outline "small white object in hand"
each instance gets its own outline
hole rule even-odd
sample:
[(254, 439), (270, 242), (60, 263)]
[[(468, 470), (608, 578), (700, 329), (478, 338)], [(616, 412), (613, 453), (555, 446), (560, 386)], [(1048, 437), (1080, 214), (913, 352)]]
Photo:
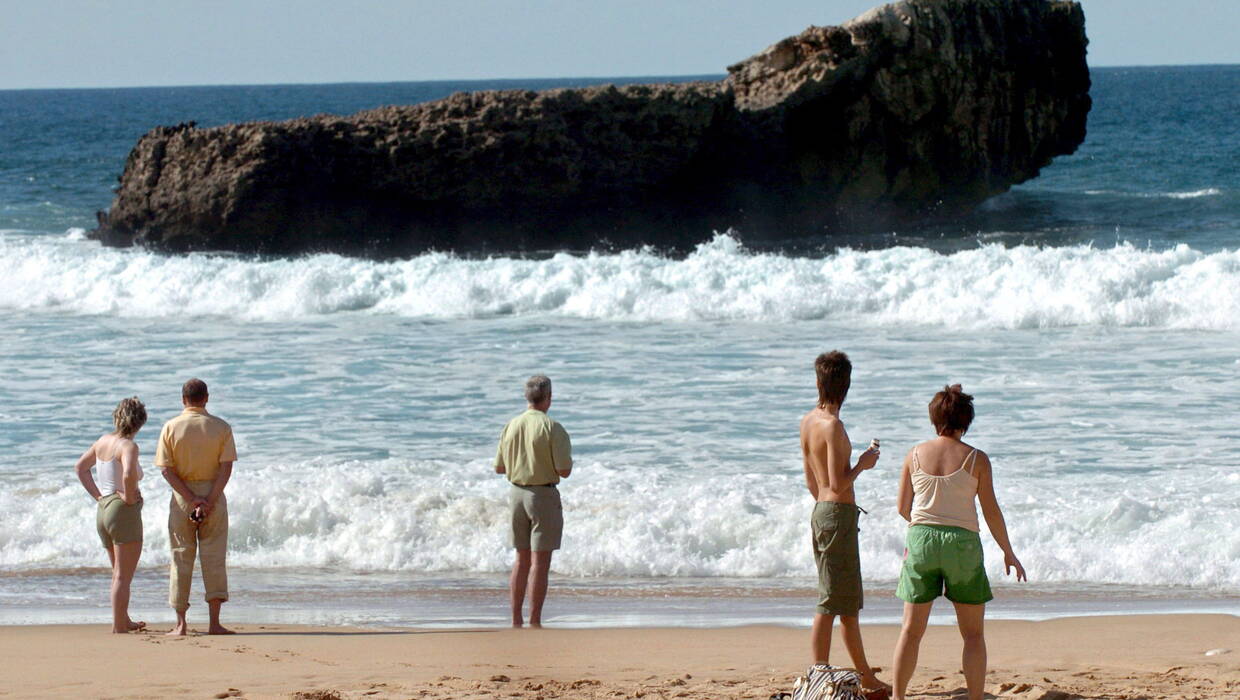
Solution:
[(1230, 653), (1231, 650), (1222, 648), (1216, 648), (1205, 652), (1205, 656), (1215, 656)]

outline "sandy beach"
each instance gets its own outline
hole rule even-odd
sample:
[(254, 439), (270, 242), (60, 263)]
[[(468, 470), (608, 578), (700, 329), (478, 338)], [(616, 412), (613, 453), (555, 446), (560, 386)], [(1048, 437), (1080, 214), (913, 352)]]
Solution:
[[(6, 697), (367, 698), (766, 698), (775, 691), (787, 690), (804, 665), (808, 630), (769, 626), (718, 629), (456, 630), (329, 628), (239, 624), (237, 636), (166, 638), (160, 626), (145, 634), (112, 637), (103, 626), (7, 626), (0, 637), (0, 652), (9, 670), (0, 694)], [(1221, 615), (1151, 615), (1069, 618), (1039, 622), (995, 621), (988, 624), (990, 663), (988, 690), (993, 696), (1019, 698), (1240, 698), (1240, 617)], [(912, 691), (924, 698), (963, 697), (963, 682), (958, 673), (959, 638), (954, 627), (935, 626), (927, 634)], [(864, 629), (872, 663), (886, 667), (898, 627), (875, 624)], [(839, 663), (847, 659), (837, 637), (832, 659)]]

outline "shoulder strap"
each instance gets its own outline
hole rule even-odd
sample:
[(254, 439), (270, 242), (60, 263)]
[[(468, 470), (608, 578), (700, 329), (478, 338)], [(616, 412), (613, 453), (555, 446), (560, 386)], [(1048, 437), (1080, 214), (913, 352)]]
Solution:
[(965, 470), (970, 476), (975, 476), (973, 469), (975, 468), (976, 462), (977, 449), (975, 447), (966, 457), (962, 464), (961, 468)]
[(922, 471), (920, 466), (918, 453), (916, 448), (914, 448), (913, 453), (912, 466), (918, 471)]

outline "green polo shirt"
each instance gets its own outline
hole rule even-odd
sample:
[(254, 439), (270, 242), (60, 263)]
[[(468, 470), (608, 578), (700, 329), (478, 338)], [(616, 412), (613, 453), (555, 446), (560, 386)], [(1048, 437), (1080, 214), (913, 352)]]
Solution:
[(571, 446), (569, 436), (563, 427), (544, 412), (533, 409), (529, 409), (508, 422), (501, 433), (494, 464), (496, 468), (503, 466), (510, 482), (524, 486), (554, 484), (559, 482), (560, 478), (556, 470), (568, 470), (572, 467)]

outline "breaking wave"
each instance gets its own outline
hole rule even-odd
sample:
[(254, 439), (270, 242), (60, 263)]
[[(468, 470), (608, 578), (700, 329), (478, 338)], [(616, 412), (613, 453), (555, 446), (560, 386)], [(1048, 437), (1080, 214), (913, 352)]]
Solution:
[(0, 234), (0, 309), (151, 317), (214, 316), (253, 321), (277, 321), (348, 312), (431, 318), (476, 318), (535, 315), (621, 320), (686, 321), (748, 321), (839, 320), (872, 325), (917, 324), (991, 328), (1120, 326), (1231, 330), (1240, 327), (1240, 249), (1206, 253), (1184, 245), (1158, 250), (1123, 243), (1103, 248), (1086, 245), (1055, 247), (984, 245), (950, 254), (914, 246), (865, 251), (845, 249), (816, 258), (747, 251), (735, 237), (722, 233), (680, 259), (645, 250), (577, 255), (562, 252), (546, 259), (499, 258), (471, 259), (434, 252), (399, 261), (376, 261), (328, 255), (272, 260), (201, 254), (170, 256), (139, 250), (104, 249), (72, 232), (65, 237)]

